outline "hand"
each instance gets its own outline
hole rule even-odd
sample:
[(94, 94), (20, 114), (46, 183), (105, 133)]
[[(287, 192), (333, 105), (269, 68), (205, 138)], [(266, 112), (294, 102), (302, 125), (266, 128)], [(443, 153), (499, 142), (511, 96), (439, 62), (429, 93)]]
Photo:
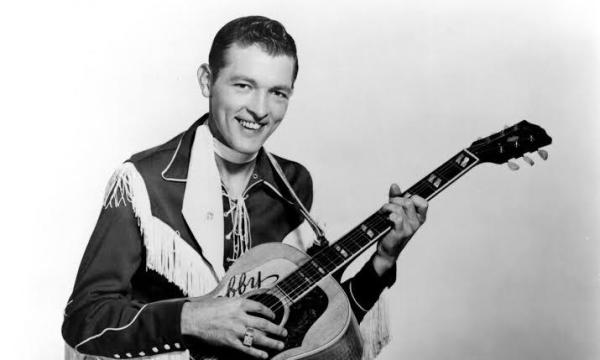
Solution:
[(397, 184), (392, 184), (389, 191), (389, 202), (382, 207), (380, 211), (389, 213), (389, 218), (393, 223), (393, 229), (378, 243), (376, 255), (373, 259), (376, 272), (381, 276), (386, 271), (392, 267), (400, 253), (414, 234), (425, 221), (428, 207), (428, 202), (420, 196), (414, 195), (409, 198), (401, 196), (402, 192)]
[[(271, 319), (275, 319), (275, 314), (266, 306), (258, 302), (242, 298), (215, 298), (199, 297), (185, 303), (182, 310), (181, 321), (182, 334), (194, 336), (200, 338), (210, 345), (232, 348), (257, 358), (268, 358), (267, 352), (252, 347), (256, 345), (265, 348), (280, 350), (284, 347), (283, 342), (270, 338), (267, 334), (283, 337), (287, 336), (286, 329), (275, 324), (270, 321), (252, 314), (258, 314)], [(254, 328), (254, 334), (253, 346), (245, 346), (242, 342), (247, 328)]]

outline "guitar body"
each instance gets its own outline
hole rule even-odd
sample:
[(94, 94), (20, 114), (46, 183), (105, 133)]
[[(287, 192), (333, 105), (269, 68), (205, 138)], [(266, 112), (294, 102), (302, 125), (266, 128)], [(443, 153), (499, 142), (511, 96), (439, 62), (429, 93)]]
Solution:
[[(296, 359), (319, 360), (331, 360), (338, 359), (349, 360), (360, 359), (362, 355), (362, 340), (359, 327), (343, 289), (331, 276), (324, 277), (317, 286), (298, 301), (290, 305), (284, 304), (286, 299), (272, 293), (265, 297), (265, 292), (311, 258), (308, 255), (291, 246), (279, 243), (269, 243), (257, 246), (248, 251), (231, 266), (220, 283), (208, 296), (223, 296), (232, 297), (241, 296), (263, 302), (267, 301), (271, 304), (276, 301), (281, 301), (280, 309), (275, 312), (277, 316), (275, 322), (283, 325), (288, 331), (284, 350), (278, 353), (271, 353), (271, 360)], [(240, 353), (226, 353), (215, 350), (215, 356), (220, 359), (244, 358)], [(197, 359), (206, 356), (195, 356), (191, 348), (193, 357)], [(206, 353), (206, 348), (201, 352)]]

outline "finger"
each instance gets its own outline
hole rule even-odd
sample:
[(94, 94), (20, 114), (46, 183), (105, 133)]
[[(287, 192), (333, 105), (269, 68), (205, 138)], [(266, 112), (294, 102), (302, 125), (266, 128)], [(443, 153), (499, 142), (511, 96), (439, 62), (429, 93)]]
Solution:
[(387, 203), (382, 206), (381, 211), (384, 213), (392, 213), (394, 212), (399, 213), (403, 213), (404, 211), (403, 202), (404, 204), (405, 199), (396, 197), (390, 200), (391, 202)]
[(268, 356), (267, 352), (260, 350), (250, 346), (247, 346), (243, 345), (242, 341), (238, 339), (237, 339), (232, 343), (232, 347), (237, 350), (244, 353), (256, 358), (259, 358), (266, 359)]
[(279, 337), (283, 337), (287, 336), (287, 330), (283, 327), (275, 324), (265, 319), (253, 316), (248, 315), (244, 320), (248, 326), (259, 330), (268, 333), (275, 335)]
[(393, 230), (397, 232), (402, 232), (403, 228), (404, 220), (402, 216), (395, 212), (391, 212), (388, 217), (388, 219), (392, 222), (393, 226)]
[(417, 226), (421, 224), (417, 216), (417, 211), (416, 213), (415, 205), (413, 201), (409, 199), (404, 199), (406, 200), (402, 205), (406, 213), (408, 222), (412, 224)]
[(242, 308), (244, 311), (258, 314), (263, 315), (268, 318), (273, 319), (275, 318), (275, 313), (270, 309), (266, 306), (257, 301), (246, 299), (241, 299), (243, 300), (242, 304)]
[(268, 337), (265, 333), (259, 331), (255, 331), (254, 341), (253, 346), (257, 345), (261, 347), (264, 347), (276, 350), (282, 350), (284, 347), (284, 343), (281, 341), (276, 340)]
[(391, 185), (389, 191), (389, 198), (398, 197), (402, 196), (402, 192), (398, 184), (394, 183), (392, 184)]
[(417, 212), (421, 217), (421, 222), (425, 221), (428, 209), (428, 201), (423, 198), (417, 195), (415, 195), (410, 198), (413, 200)]

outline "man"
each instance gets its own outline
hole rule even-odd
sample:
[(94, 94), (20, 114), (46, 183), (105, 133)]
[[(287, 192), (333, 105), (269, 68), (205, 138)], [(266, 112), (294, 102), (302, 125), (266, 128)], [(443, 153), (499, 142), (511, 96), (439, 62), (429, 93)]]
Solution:
[[(307, 249), (311, 242), (296, 236), (299, 225), (309, 223), (319, 233), (318, 227), (308, 214), (312, 199), (312, 182), (309, 173), (302, 165), (267, 153), (262, 146), (284, 118), (298, 71), (298, 62), (294, 40), (280, 23), (263, 17), (253, 16), (237, 19), (225, 25), (216, 35), (209, 56), (209, 63), (199, 67), (198, 76), (203, 95), (209, 99), (209, 112), (183, 133), (166, 143), (135, 155), (116, 171), (109, 183), (102, 211), (82, 260), (73, 291), (65, 312), (63, 335), (68, 345), (67, 354), (75, 359), (86, 354), (116, 358), (144, 357), (189, 358), (188, 347), (194, 344), (202, 352), (202, 344), (232, 349), (259, 358), (266, 358), (268, 349), (282, 350), (286, 329), (269, 321), (275, 315), (265, 306), (249, 299), (221, 297), (215, 298), (200, 297), (214, 288), (228, 267), (249, 248), (267, 242), (286, 242)], [(361, 319), (377, 300), (383, 289), (395, 280), (395, 261), (403, 247), (425, 220), (428, 203), (420, 197), (402, 198), (395, 183), (389, 190), (390, 201), (381, 208), (393, 223), (393, 230), (379, 242), (376, 252), (356, 276), (342, 284), (357, 318)]]

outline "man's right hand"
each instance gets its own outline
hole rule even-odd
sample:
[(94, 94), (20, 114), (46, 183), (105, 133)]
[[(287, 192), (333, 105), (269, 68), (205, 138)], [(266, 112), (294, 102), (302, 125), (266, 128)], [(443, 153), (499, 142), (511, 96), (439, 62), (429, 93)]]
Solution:
[[(283, 350), (284, 343), (268, 336), (286, 337), (287, 333), (286, 329), (256, 315), (261, 315), (273, 320), (276, 315), (266, 306), (258, 302), (242, 298), (226, 298), (222, 297), (214, 298), (200, 297), (194, 298), (183, 305), (181, 320), (182, 334), (198, 337), (210, 345), (232, 348), (257, 358), (268, 358), (267, 352), (257, 349), (254, 345), (264, 348)], [(245, 346), (242, 341), (248, 328), (254, 328), (254, 335), (253, 346)]]

